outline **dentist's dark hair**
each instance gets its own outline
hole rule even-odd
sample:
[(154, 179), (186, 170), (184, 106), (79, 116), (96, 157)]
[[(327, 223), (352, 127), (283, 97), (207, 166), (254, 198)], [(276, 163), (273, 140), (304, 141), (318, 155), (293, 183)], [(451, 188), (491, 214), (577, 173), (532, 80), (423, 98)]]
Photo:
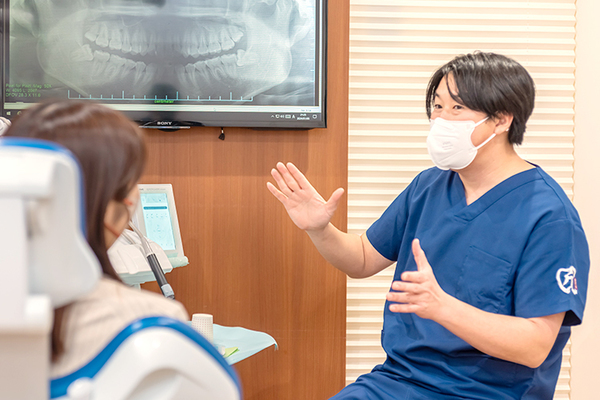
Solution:
[(491, 118), (497, 118), (501, 115), (513, 115), (513, 121), (509, 129), (508, 137), (509, 143), (518, 145), (522, 143), (527, 121), (533, 111), (535, 100), (535, 85), (533, 79), (523, 66), (514, 60), (500, 54), (480, 52), (475, 52), (470, 54), (458, 56), (434, 72), (427, 87), (426, 98), (426, 113), (430, 119), (435, 100), (435, 93), (443, 78), (451, 76), (456, 86), (455, 93), (450, 87), (447, 78), (448, 91), (454, 100), (472, 110), (482, 112)]
[[(5, 136), (37, 138), (51, 141), (60, 144), (69, 150), (79, 162), (83, 178), (85, 205), (86, 236), (89, 244), (101, 264), (104, 275), (116, 280), (121, 280), (110, 262), (107, 252), (104, 224), (104, 220), (108, 205), (111, 200), (122, 202), (137, 183), (141, 176), (146, 162), (146, 146), (141, 130), (130, 120), (118, 111), (99, 104), (87, 101), (69, 101), (52, 99), (40, 103), (29, 108), (13, 121)], [(60, 336), (64, 310), (69, 305), (55, 310), (55, 319), (52, 338), (52, 355), (54, 361), (63, 351), (63, 344)], [(127, 213), (126, 207), (121, 211)]]

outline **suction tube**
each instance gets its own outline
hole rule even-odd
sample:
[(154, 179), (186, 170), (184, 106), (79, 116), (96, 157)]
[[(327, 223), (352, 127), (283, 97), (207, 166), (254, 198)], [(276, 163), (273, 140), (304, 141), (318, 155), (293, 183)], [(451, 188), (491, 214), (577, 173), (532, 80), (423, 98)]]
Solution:
[(140, 238), (141, 244), (150, 267), (161, 290), (164, 296), (171, 299), (175, 299), (174, 293), (172, 287), (167, 281), (163, 271), (159, 263), (157, 256), (153, 253), (147, 240), (144, 236), (134, 224), (130, 221), (129, 225), (138, 236)]

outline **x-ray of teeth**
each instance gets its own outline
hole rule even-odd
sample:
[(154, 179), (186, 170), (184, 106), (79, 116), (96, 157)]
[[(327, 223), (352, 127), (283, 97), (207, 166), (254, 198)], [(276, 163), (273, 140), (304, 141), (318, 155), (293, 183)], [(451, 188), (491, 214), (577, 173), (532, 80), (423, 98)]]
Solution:
[[(315, 51), (314, 46), (315, 18), (307, 0), (25, 0), (11, 0), (11, 39), (10, 56), (14, 61), (10, 72), (11, 80), (38, 78), (57, 81), (81, 96), (108, 99), (123, 96), (129, 98), (163, 98), (169, 94), (156, 92), (157, 87), (175, 88), (177, 99), (217, 99), (268, 104), (314, 105)], [(28, 40), (22, 32), (30, 33)]]

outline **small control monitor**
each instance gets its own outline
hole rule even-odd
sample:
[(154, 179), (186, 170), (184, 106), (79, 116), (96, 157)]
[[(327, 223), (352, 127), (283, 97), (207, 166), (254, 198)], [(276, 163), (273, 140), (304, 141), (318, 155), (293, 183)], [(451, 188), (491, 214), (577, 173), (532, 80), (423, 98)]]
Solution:
[(157, 243), (165, 252), (168, 258), (180, 258), (184, 256), (173, 192), (171, 184), (139, 184), (140, 201), (133, 219), (134, 223), (146, 237)]

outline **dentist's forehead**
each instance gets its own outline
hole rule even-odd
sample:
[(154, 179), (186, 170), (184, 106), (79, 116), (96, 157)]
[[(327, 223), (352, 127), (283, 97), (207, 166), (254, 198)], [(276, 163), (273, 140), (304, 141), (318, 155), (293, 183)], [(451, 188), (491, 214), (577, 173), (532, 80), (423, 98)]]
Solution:
[(452, 74), (448, 74), (441, 79), (435, 92), (435, 98), (447, 97), (451, 97), (448, 88), (450, 88), (451, 93), (455, 96), (459, 96), (458, 90), (453, 76)]

